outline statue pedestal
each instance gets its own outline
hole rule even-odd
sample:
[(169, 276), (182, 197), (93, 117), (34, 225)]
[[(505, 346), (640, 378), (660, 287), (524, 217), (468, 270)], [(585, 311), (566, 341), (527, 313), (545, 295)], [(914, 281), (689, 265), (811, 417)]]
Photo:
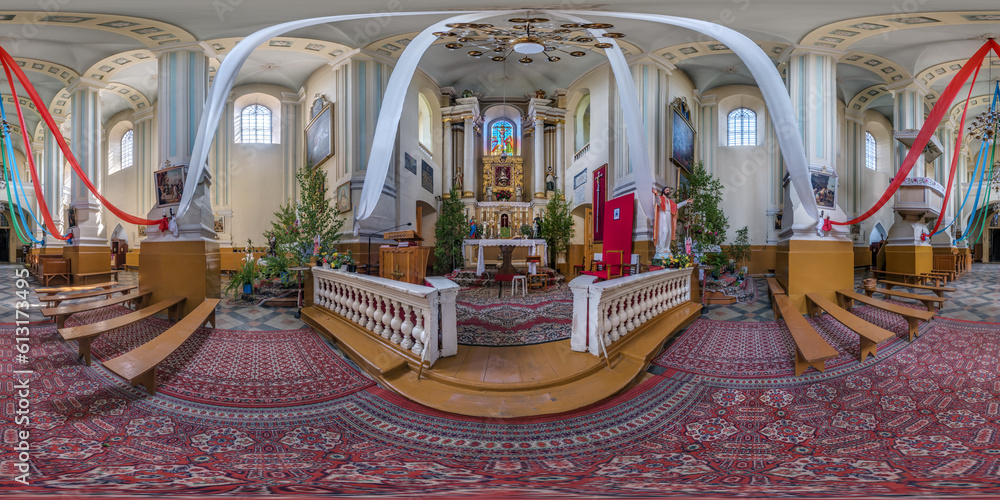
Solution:
[(906, 178), (895, 196), (896, 201), (893, 207), (899, 218), (889, 230), (886, 245), (886, 271), (910, 274), (922, 274), (930, 272), (933, 268), (933, 251), (928, 233), (927, 222), (940, 216), (940, 209), (943, 198), (943, 187), (932, 179), (923, 177)]

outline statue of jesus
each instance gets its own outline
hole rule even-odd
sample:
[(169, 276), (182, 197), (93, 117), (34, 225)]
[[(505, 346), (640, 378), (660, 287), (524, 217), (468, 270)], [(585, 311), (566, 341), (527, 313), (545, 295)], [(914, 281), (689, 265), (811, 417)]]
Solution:
[(652, 188), (654, 194), (658, 196), (656, 207), (656, 217), (654, 221), (654, 230), (655, 252), (654, 259), (672, 258), (672, 254), (670, 249), (671, 243), (675, 237), (677, 209), (687, 205), (694, 200), (690, 199), (677, 203), (670, 199), (670, 187), (664, 187), (658, 194), (654, 188)]

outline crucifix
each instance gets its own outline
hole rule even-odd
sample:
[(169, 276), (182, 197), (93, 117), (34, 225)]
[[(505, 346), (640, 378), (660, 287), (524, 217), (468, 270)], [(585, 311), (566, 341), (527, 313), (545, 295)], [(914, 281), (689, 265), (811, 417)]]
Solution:
[(596, 228), (601, 227), (601, 205), (599, 201), (602, 197), (601, 187), (602, 183), (600, 182), (604, 175), (604, 170), (598, 170), (595, 174), (595, 199), (593, 200), (594, 226), (596, 233)]

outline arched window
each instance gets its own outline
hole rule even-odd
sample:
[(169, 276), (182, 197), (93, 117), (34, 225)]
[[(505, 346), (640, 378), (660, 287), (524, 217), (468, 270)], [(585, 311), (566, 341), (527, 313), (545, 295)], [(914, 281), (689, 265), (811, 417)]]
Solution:
[(876, 161), (877, 155), (877, 146), (875, 138), (870, 132), (865, 132), (865, 159), (866, 167), (872, 170), (877, 170), (877, 165)]
[(757, 137), (756, 128), (757, 117), (755, 112), (747, 108), (739, 108), (729, 113), (728, 118), (728, 146), (755, 146)]
[(134, 135), (133, 130), (129, 129), (124, 134), (121, 140), (121, 169), (133, 167)]
[(272, 144), (272, 113), (270, 109), (260, 104), (253, 104), (244, 108), (241, 113), (241, 124), (239, 132), (236, 142), (246, 144)]
[(427, 151), (431, 151), (432, 139), (432, 117), (431, 108), (426, 98), (423, 94), (418, 94), (418, 141)]
[(513, 124), (509, 121), (505, 119), (494, 121), (490, 128), (490, 155), (499, 155), (503, 154), (510, 155), (514, 155), (516, 148), (514, 133), (515, 129)]

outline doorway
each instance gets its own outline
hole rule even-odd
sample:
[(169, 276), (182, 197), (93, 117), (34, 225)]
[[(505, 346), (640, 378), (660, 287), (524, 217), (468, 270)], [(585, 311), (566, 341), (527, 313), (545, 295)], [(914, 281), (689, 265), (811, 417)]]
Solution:
[(0, 228), (0, 262), (10, 262), (10, 228)]
[(991, 262), (1000, 262), (1000, 228), (991, 229), (991, 236), (989, 248), (990, 255), (988, 261)]

